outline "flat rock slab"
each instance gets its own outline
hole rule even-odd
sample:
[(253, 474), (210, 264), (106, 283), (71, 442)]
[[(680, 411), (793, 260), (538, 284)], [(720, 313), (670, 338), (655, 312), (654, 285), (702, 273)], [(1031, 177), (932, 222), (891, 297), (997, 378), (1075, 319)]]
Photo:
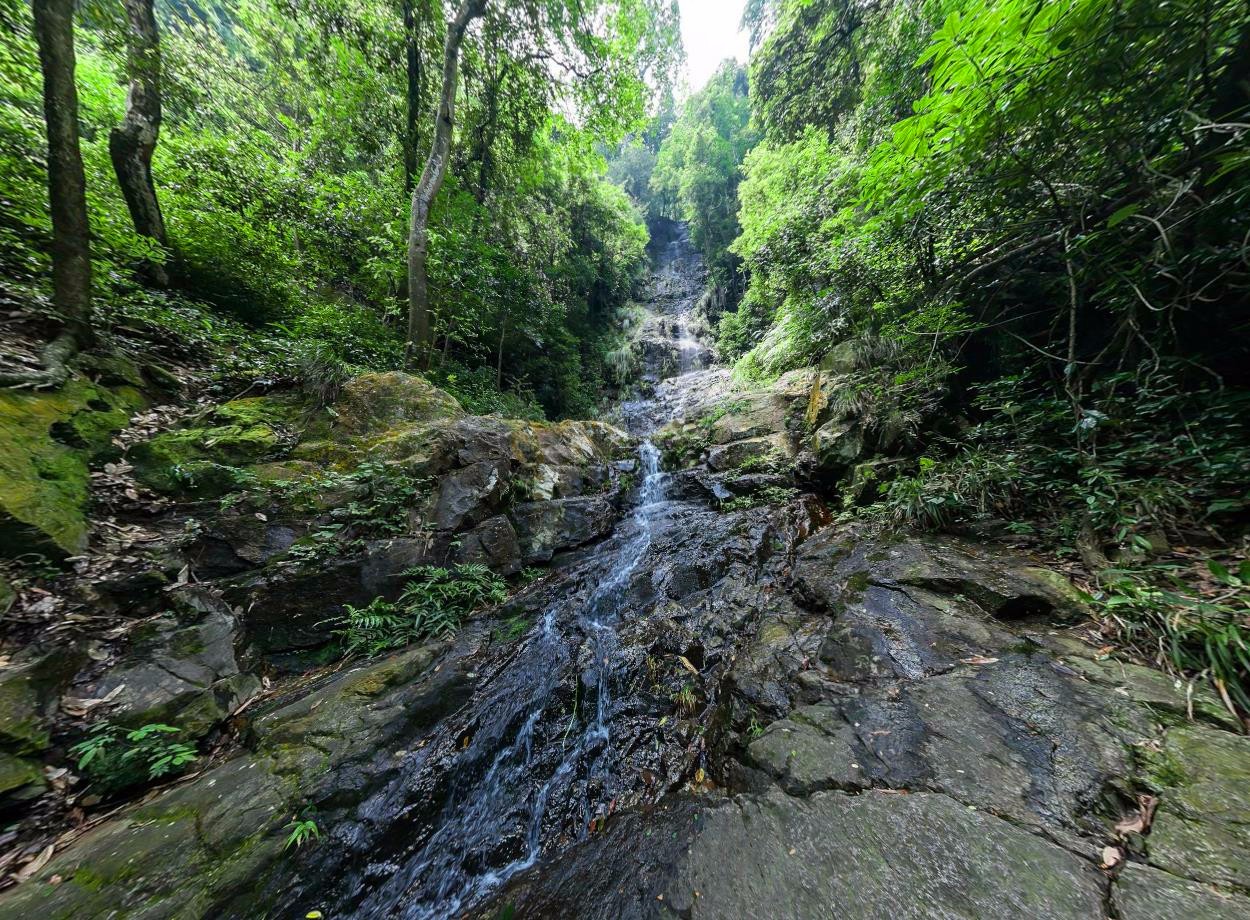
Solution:
[(1250, 899), (1225, 892), (1157, 870), (1135, 864), (1129, 864), (1117, 879), (1113, 889), (1113, 902), (1119, 920), (1244, 920), (1250, 916)]
[(869, 792), (855, 797), (829, 791), (798, 800), (772, 791), (765, 796), (745, 796), (707, 814), (704, 829), (693, 841), (686, 866), (662, 900), (677, 915), (692, 918), (838, 918), (842, 920), (992, 920), (1102, 918), (1105, 881), (1095, 865), (1008, 823), (935, 794), (895, 795)]

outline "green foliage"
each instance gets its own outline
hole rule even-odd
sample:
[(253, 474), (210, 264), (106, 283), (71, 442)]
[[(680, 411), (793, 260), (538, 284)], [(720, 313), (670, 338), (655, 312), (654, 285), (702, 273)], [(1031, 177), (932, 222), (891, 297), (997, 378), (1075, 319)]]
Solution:
[[(160, 253), (134, 233), (110, 163), (106, 139), (124, 111), (122, 16), (85, 12), (76, 23), (77, 68), (95, 271), (98, 326), (104, 331), (135, 328), (236, 385), (239, 378), (305, 381), (311, 395), (324, 402), (347, 369), (393, 370), (402, 362), (408, 204), (405, 151), (428, 151), (432, 102), (440, 75), (442, 6), (422, 4), (418, 137), (407, 136), (404, 17), (390, 0), (296, 3), (245, 0), (229, 4), (180, 4), (157, 10), (163, 60), (163, 119), (152, 171), (174, 252)], [(643, 125), (649, 97), (667, 90), (677, 58), (676, 10), (661, 0), (554, 1), (532, 4), (493, 4), (463, 49), (465, 79), (457, 108), (458, 138), (447, 181), (432, 213), (429, 265), (438, 369), (467, 382), (467, 401), (491, 410), (537, 416), (536, 399), (552, 417), (591, 413), (601, 399), (600, 341), (644, 268), (645, 227), (624, 192), (606, 178), (606, 164), (596, 149)], [(47, 313), (50, 251), (40, 77), (28, 8), (3, 11), (6, 40), (0, 59), (0, 267), (26, 306)], [(131, 270), (140, 259), (169, 260), (176, 285), (169, 293), (143, 290)], [(553, 78), (561, 67), (580, 74), (578, 81)]]
[(745, 495), (736, 497), (722, 502), (719, 509), (728, 513), (743, 511), (760, 506), (780, 506), (787, 503), (799, 494), (797, 488), (769, 485)]
[(1250, 442), (1245, 419), (1250, 416), (1250, 396), (1213, 389), (1186, 389), (1175, 374), (1143, 368), (1139, 373), (1110, 374), (1096, 384), (1079, 419), (1068, 401), (1050, 393), (1044, 383), (1025, 376), (1006, 378), (978, 387), (974, 405), (983, 419), (933, 458), (922, 458), (917, 473), (882, 485), (883, 501), (874, 509), (896, 522), (938, 527), (990, 517), (1037, 520), (1058, 544), (1072, 549), (1089, 538), (1125, 550), (1139, 545), (1154, 532), (1230, 523), (1245, 511), (1250, 495)]
[(347, 604), (336, 628), (346, 655), (362, 655), (370, 657), (423, 640), (447, 638), (455, 633), (463, 620), (476, 610), (501, 603), (507, 598), (507, 587), (503, 580), (482, 565), (466, 564), (448, 568), (425, 566), (415, 567), (403, 573), (408, 580), (396, 604), (379, 597), (362, 609)]
[(1178, 566), (1159, 564), (1147, 567), (1109, 570), (1102, 575), (1097, 593), (1090, 598), (1099, 616), (1121, 640), (1144, 656), (1183, 675), (1210, 679), (1233, 712), (1250, 713), (1250, 562), (1244, 559), (1232, 569), (1217, 561), (1209, 560), (1206, 567), (1215, 584), (1206, 592), (1195, 587), (1194, 573)]
[(322, 833), (315, 819), (311, 818), (300, 819), (295, 818), (287, 825), (291, 830), (283, 849), (289, 850), (293, 846), (300, 849), (305, 843), (322, 840)]
[(742, 160), (756, 141), (751, 127), (746, 72), (731, 61), (726, 61), (705, 87), (687, 101), (657, 156), (650, 184), (661, 214), (688, 222), (694, 244), (705, 257), (713, 282), (725, 285), (734, 279), (738, 261), (728, 247), (740, 231), (735, 207)]
[(183, 770), (197, 759), (195, 747), (178, 739), (183, 734), (180, 728), (158, 723), (148, 724), (136, 729), (126, 729), (106, 721), (93, 725), (86, 738), (69, 749), (69, 753), (76, 758), (76, 767), (101, 789), (107, 792), (116, 792), (144, 782), (150, 782)]

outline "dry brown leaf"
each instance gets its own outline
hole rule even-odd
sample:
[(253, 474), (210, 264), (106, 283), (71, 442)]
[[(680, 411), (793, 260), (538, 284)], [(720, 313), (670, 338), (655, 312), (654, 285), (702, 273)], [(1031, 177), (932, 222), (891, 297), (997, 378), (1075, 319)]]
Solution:
[(960, 660), (965, 664), (974, 665), (987, 665), (997, 663), (1000, 659), (991, 657), (977, 656), (974, 656)]
[(1102, 851), (1102, 861), (1101, 868), (1106, 869), (1112, 868), (1123, 861), (1123, 853), (1119, 848), (1112, 846), (1105, 846)]

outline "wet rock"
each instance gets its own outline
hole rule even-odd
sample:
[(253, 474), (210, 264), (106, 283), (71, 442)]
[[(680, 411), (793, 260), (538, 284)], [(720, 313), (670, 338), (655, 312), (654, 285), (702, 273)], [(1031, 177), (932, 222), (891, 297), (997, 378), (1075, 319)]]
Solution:
[(1161, 797), (1146, 844), (1150, 863), (1173, 874), (1214, 884), (1246, 888), (1250, 873), (1250, 738), (1194, 725), (1170, 729), (1159, 751), (1144, 750), (1146, 780)]
[(852, 797), (826, 791), (801, 800), (776, 794), (743, 797), (708, 812), (677, 880), (663, 896), (665, 906), (677, 915), (696, 918), (750, 917), (949, 918), (1016, 920), (1021, 917), (1088, 918), (1102, 916), (1102, 879), (1093, 865), (1027, 832), (940, 795), (888, 796), (873, 792)]
[(1250, 898), (1223, 891), (1134, 863), (1128, 863), (1116, 880), (1112, 889), (1112, 902), (1119, 920), (1223, 920), (1242, 920), (1250, 915)]
[(285, 850), (292, 817), (321, 802), (318, 824), (327, 832), (336, 817), (341, 822), (371, 791), (360, 770), (377, 755), (393, 769), (398, 765), (392, 752), (432, 722), (464, 702), (468, 687), (462, 670), (454, 666), (432, 670), (440, 646), (429, 645), (342, 673), (296, 704), (257, 720), (257, 750), (212, 768), (198, 781), (169, 789), (88, 831), (73, 847), (59, 853), (28, 882), (0, 894), (0, 918), (28, 916), (33, 910), (50, 920), (98, 920), (120, 916), (157, 920), (191, 917), (243, 920), (288, 909), (298, 896), (268, 887), (272, 875), (315, 854)]
[(604, 536), (610, 531), (616, 516), (614, 508), (605, 497), (592, 497), (525, 503), (515, 506), (510, 513), (520, 546), (523, 560), (528, 564), (549, 561), (556, 552), (578, 546)]

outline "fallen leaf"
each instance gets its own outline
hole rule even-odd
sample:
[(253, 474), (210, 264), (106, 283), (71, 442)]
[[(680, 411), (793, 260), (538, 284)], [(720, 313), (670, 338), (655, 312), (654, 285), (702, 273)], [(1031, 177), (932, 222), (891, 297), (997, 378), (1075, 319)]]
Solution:
[(1105, 846), (1102, 851), (1102, 861), (1101, 868), (1106, 869), (1112, 868), (1123, 861), (1123, 853), (1119, 848), (1112, 846)]
[(987, 665), (997, 663), (1000, 659), (980, 656), (973, 656), (969, 658), (961, 659), (962, 663), (970, 665)]

